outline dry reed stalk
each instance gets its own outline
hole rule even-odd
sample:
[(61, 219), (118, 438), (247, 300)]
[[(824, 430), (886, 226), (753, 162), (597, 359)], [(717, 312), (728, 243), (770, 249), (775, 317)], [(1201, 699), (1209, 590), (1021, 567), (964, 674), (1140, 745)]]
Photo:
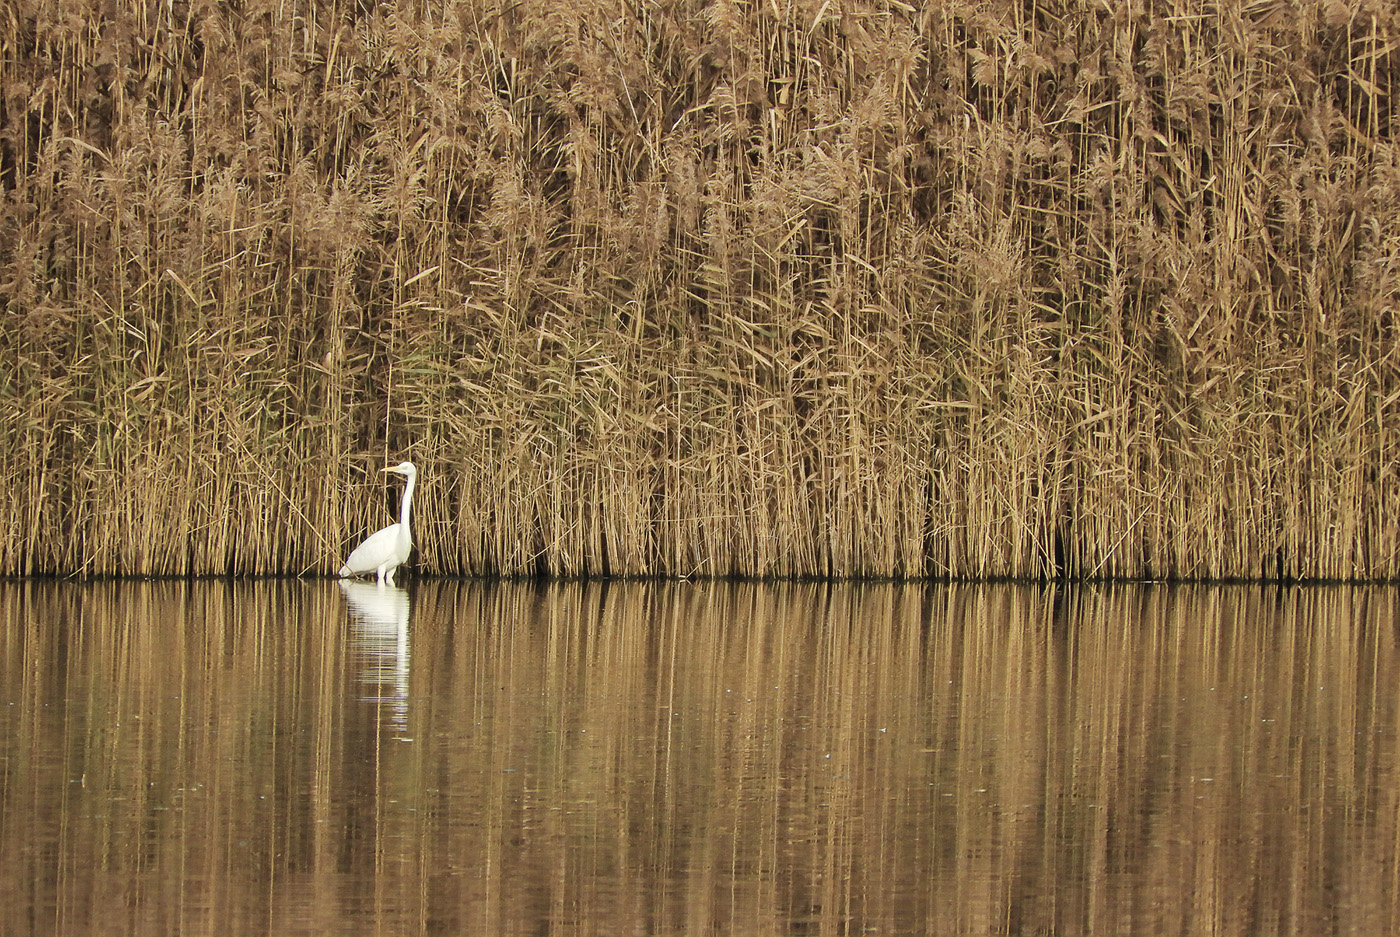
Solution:
[(1378, 0), (1204, 15), (1194, 4), (1071, 9), (1003, 2), (918, 9), (874, 3), (698, 4), (638, 9), (609, 1), (360, 5), (346, 0), (220, 7), (23, 3), (0, 23), (0, 189), (0, 345), (0, 472), (13, 494), (0, 538), (0, 574), (328, 571), (348, 541), (385, 517), (362, 484), (376, 463), (409, 454), (425, 464), (421, 563), (438, 572), (597, 575), (1395, 578), (1400, 572), (1400, 438), (1400, 161), (1396, 79), (1400, 13)]

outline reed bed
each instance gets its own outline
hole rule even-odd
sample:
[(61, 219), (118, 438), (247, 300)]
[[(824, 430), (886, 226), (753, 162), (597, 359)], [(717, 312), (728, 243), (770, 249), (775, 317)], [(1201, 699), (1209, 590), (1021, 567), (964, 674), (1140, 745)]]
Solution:
[(170, 574), (332, 571), (350, 542), (387, 515), (373, 469), (408, 456), (422, 464), (419, 563), (430, 572), (479, 574), (909, 577), (1242, 577), (1395, 579), (1400, 573), (1400, 377), (1396, 309), (1400, 302), (1400, 11), (1388, 0), (1239, 4), (1199, 2), (610, 2), (66, 2), (19, 0), (0, 15), (0, 477), (10, 492), (0, 512), (0, 573)]

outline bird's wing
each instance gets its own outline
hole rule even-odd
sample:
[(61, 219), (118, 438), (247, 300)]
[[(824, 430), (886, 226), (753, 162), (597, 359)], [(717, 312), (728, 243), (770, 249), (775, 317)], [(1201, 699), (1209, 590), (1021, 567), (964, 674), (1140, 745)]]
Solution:
[(345, 567), (353, 574), (365, 573), (377, 570), (381, 563), (393, 556), (397, 542), (399, 524), (394, 524), (380, 530), (371, 535), (353, 551), (345, 561)]

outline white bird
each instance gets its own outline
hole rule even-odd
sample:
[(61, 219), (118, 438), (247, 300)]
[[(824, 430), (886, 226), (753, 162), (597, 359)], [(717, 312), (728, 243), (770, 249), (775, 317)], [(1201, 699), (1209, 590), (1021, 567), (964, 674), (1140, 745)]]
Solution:
[(417, 475), (416, 467), (410, 462), (406, 461), (381, 471), (403, 475), (408, 480), (402, 496), (399, 522), (388, 526), (372, 534), (351, 553), (339, 571), (340, 578), (376, 573), (380, 585), (394, 585), (394, 574), (397, 568), (406, 562), (412, 550), (412, 540), (410, 526), (410, 508)]

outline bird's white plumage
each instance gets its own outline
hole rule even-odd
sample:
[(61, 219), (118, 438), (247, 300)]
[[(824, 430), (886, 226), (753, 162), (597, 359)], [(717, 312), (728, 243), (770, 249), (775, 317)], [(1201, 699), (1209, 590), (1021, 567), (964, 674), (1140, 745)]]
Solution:
[(407, 561), (412, 549), (412, 540), (410, 524), (411, 501), (416, 481), (417, 469), (411, 462), (406, 461), (382, 471), (403, 475), (407, 481), (402, 498), (399, 522), (388, 526), (374, 533), (353, 550), (338, 573), (342, 577), (376, 574), (379, 583), (393, 585), (395, 570)]

